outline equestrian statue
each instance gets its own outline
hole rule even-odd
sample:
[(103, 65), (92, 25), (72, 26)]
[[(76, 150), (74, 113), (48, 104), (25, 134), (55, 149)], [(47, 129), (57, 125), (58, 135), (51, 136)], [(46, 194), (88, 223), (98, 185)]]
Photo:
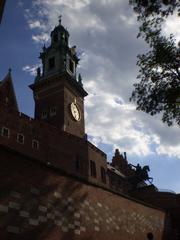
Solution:
[(137, 164), (136, 166), (132, 164), (128, 164), (135, 169), (134, 174), (127, 179), (129, 183), (130, 182), (134, 187), (135, 188), (137, 188), (138, 184), (147, 181), (151, 184), (152, 184), (153, 180), (153, 178), (148, 176), (150, 175), (147, 173), (151, 170), (150, 169), (148, 165), (146, 165), (143, 167), (140, 166), (140, 164)]

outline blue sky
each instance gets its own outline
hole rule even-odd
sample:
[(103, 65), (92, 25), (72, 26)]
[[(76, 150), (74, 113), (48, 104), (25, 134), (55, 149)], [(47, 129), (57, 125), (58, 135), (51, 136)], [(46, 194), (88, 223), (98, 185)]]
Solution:
[[(144, 113), (136, 111), (134, 105), (129, 102), (129, 98), (133, 88), (132, 85), (137, 81), (136, 77), (138, 70), (136, 67), (136, 57), (138, 53), (146, 51), (146, 46), (144, 42), (136, 39), (138, 28), (136, 18), (128, 5), (126, 0), (101, 0), (97, 1), (93, 0), (59, 0), (15, 1), (7, 0), (2, 23), (0, 27), (0, 79), (3, 79), (7, 72), (9, 67), (12, 68), (12, 74), (19, 106), (19, 110), (33, 117), (34, 105), (31, 91), (28, 87), (34, 80), (33, 71), (39, 63), (39, 53), (44, 43), (48, 45), (48, 36), (53, 28), (58, 22), (58, 17), (61, 13), (63, 16), (62, 22), (69, 30), (72, 45), (76, 45), (81, 55), (81, 60), (78, 72), (82, 73), (84, 85), (89, 94), (85, 102), (86, 122), (86, 130), (92, 142), (106, 152), (109, 160), (111, 159), (115, 148), (119, 148), (121, 152), (127, 152), (129, 162), (136, 164), (138, 162), (143, 165), (149, 164), (151, 171), (150, 175), (154, 178), (154, 182), (160, 189), (171, 189), (180, 193), (180, 129), (176, 126), (170, 128), (161, 122), (160, 116), (156, 116), (152, 117)], [(172, 17), (164, 28), (164, 30), (168, 35), (170, 27), (179, 38), (180, 35), (178, 25), (179, 21)]]
[(37, 62), (37, 56), (39, 49), (36, 45), (32, 43), (31, 37), (31, 33), (27, 27), (25, 23), (24, 13), (23, 12), (19, 5), (17, 5), (17, 1), (7, 1), (5, 6), (5, 10), (2, 23), (0, 29), (0, 41), (1, 45), (0, 52), (0, 56), (2, 56), (0, 62), (0, 78), (2, 79), (7, 73), (9, 68), (13, 69), (12, 70), (12, 74), (14, 81), (15, 88), (19, 106), (21, 111), (33, 115), (32, 96), (31, 91), (29, 91), (28, 86), (33, 80), (33, 77), (22, 71), (22, 67), (30, 63)]

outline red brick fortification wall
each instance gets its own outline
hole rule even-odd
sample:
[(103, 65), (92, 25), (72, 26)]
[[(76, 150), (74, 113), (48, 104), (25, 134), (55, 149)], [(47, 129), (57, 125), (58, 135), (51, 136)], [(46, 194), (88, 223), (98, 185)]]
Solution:
[(178, 194), (171, 192), (165, 191), (167, 192), (162, 192), (155, 189), (155, 188), (151, 186), (147, 186), (143, 188), (138, 190), (137, 190), (132, 193), (132, 196), (139, 200), (144, 201), (155, 206), (160, 207), (164, 209), (168, 212), (168, 218), (166, 218), (166, 235), (167, 239), (174, 239), (172, 240), (180, 239), (180, 223), (179, 218), (180, 220), (180, 201), (179, 194)]
[(10, 239), (27, 240), (69, 240), (73, 239), (94, 240), (108, 239), (115, 240), (145, 240), (147, 232), (152, 232), (157, 240), (163, 239), (163, 233), (165, 214), (164, 212), (141, 204), (124, 197), (84, 183), (67, 176), (61, 174), (55, 170), (39, 164), (14, 153), (10, 153), (0, 147), (0, 240)]

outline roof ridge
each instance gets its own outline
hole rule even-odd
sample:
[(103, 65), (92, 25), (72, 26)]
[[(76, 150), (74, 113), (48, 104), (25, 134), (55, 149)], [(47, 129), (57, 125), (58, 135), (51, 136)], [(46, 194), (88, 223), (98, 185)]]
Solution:
[(19, 110), (16, 96), (13, 82), (11, 72), (12, 72), (11, 68), (9, 68), (8, 72), (2, 81), (0, 81), (0, 87), (4, 86), (3, 85), (9, 81), (10, 84), (12, 89), (12, 93), (14, 98), (16, 107), (19, 112)]
[(11, 71), (12, 71), (10, 67), (8, 71), (8, 72), (4, 78), (2, 78), (4, 79), (0, 81), (0, 84), (3, 84), (6, 80), (11, 79), (12, 82), (12, 78)]

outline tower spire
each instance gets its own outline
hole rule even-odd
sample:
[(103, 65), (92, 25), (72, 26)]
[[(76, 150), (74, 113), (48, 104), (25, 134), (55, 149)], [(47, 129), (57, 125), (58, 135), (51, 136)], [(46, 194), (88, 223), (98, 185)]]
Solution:
[(8, 74), (11, 75), (12, 69), (10, 67), (8, 70)]
[(62, 20), (62, 16), (61, 14), (58, 18), (59, 20), (59, 25), (61, 25)]

